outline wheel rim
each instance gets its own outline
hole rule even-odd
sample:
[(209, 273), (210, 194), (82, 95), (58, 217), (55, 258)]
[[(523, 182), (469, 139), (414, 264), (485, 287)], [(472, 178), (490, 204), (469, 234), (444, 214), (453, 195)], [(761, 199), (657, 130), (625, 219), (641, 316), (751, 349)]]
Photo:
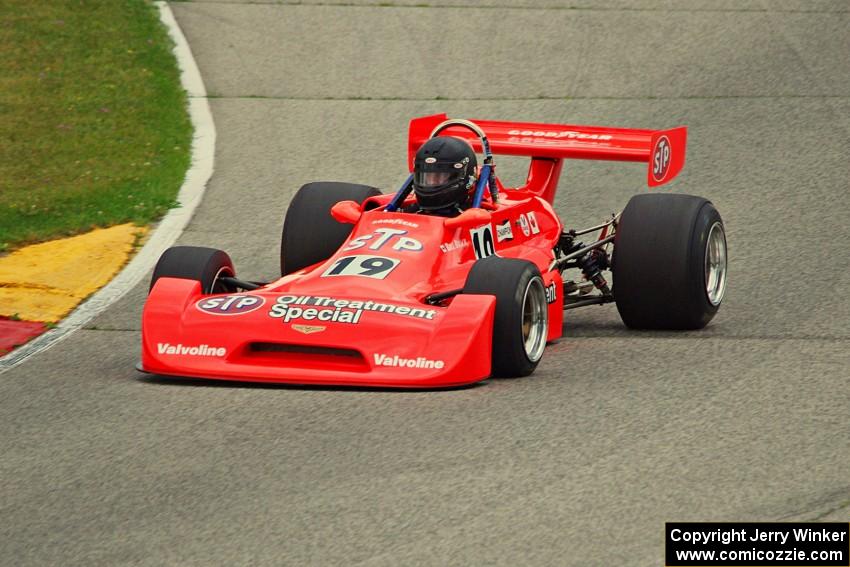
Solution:
[(718, 221), (711, 226), (706, 244), (705, 255), (705, 287), (708, 300), (713, 306), (718, 306), (721, 302), (725, 293), (727, 277), (727, 252), (725, 234), (722, 223)]
[(228, 289), (219, 281), (221, 277), (234, 277), (232, 271), (228, 266), (224, 266), (219, 269), (214, 278), (211, 285), (209, 293), (227, 293)]
[(545, 290), (540, 277), (534, 277), (526, 287), (522, 305), (522, 332), (525, 354), (531, 362), (537, 362), (542, 356), (545, 347), (548, 328), (548, 309), (545, 296)]

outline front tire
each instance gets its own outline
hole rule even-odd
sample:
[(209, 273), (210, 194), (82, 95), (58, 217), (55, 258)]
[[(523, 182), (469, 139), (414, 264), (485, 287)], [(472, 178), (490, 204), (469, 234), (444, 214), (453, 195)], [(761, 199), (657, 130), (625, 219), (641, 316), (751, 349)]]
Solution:
[(314, 182), (302, 186), (291, 201), (284, 220), (281, 239), (280, 260), (281, 272), (284, 276), (327, 259), (342, 245), (351, 233), (353, 226), (336, 221), (330, 214), (330, 209), (340, 201), (350, 200), (361, 203), (368, 198), (382, 194), (379, 190), (370, 186), (338, 182)]
[(155, 267), (150, 283), (149, 292), (160, 278), (165, 277), (186, 279), (198, 281), (201, 285), (201, 290), (203, 294), (235, 292), (219, 280), (223, 277), (235, 277), (235, 270), (229, 255), (223, 251), (205, 247), (183, 246), (176, 246), (168, 249), (162, 254)]
[(463, 294), (494, 295), (496, 299), (492, 345), (492, 376), (515, 377), (531, 375), (542, 357), (548, 334), (548, 309), (543, 281), (538, 268), (529, 261), (491, 256), (475, 262), (467, 277)]
[(615, 301), (623, 322), (630, 328), (645, 329), (688, 330), (703, 328), (717, 313), (726, 290), (727, 260), (725, 230), (721, 217), (711, 202), (701, 197), (671, 194), (645, 194), (632, 197), (623, 212), (618, 225), (614, 247), (613, 268)]

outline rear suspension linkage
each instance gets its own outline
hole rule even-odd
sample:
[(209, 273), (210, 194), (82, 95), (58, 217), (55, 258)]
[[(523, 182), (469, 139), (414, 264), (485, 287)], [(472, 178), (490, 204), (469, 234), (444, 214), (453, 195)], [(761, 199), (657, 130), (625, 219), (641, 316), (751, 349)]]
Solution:
[[(611, 220), (599, 225), (580, 230), (570, 230), (563, 233), (556, 249), (556, 257), (550, 266), (550, 270), (557, 269), (562, 272), (567, 269), (573, 268), (580, 269), (586, 280), (601, 292), (601, 295), (589, 296), (577, 285), (573, 283), (572, 288), (568, 290), (568, 284), (565, 284), (565, 309), (578, 307), (585, 305), (607, 303), (613, 300), (612, 291), (601, 271), (611, 268), (610, 257), (603, 247), (614, 240), (615, 234), (608, 234), (610, 228), (616, 229), (619, 215), (612, 215)], [(601, 230), (598, 240), (588, 245), (575, 240), (576, 236), (593, 232)], [(579, 294), (570, 296), (568, 291), (579, 290)]]

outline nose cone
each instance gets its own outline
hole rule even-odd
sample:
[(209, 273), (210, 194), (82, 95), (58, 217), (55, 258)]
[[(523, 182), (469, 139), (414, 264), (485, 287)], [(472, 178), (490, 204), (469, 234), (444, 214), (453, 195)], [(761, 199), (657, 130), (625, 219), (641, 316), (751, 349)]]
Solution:
[(486, 378), (490, 372), (490, 350), (495, 299), (490, 296), (456, 296), (447, 308), (426, 306), (418, 302), (380, 301), (355, 297), (262, 293), (249, 293), (226, 296), (202, 296), (197, 281), (163, 278), (155, 285), (143, 311), (142, 370), (159, 374), (245, 381), (413, 388), (446, 387), (472, 383)]

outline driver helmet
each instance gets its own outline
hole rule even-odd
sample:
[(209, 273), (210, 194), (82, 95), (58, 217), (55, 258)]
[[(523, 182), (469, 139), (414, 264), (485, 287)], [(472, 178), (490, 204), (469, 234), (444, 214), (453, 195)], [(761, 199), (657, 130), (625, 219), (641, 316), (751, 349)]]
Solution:
[(448, 136), (430, 138), (415, 154), (413, 187), (420, 210), (437, 210), (457, 206), (463, 208), (468, 198), (469, 190), (473, 183), (477, 165), (476, 156), (470, 144), (459, 138)]

